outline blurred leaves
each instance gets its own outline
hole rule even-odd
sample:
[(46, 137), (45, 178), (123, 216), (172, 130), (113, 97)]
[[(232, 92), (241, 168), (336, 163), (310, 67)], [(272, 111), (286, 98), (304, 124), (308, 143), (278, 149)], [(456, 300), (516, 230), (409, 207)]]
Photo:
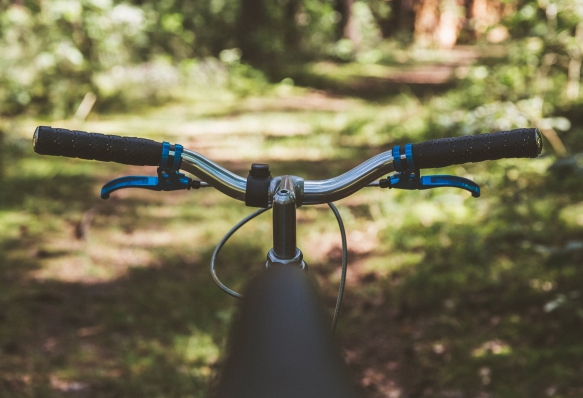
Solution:
[[(280, 65), (324, 58), (343, 61), (356, 61), (363, 64), (406, 62), (408, 55), (382, 37), (378, 23), (391, 15), (390, 5), (376, 1), (355, 1), (349, 12), (339, 13), (339, 3), (334, 1), (284, 0), (276, 7), (265, 1), (250, 3), (239, 0), (202, 0), (194, 4), (184, 0), (126, 2), (106, 0), (77, 1), (28, 1), (0, 5), (0, 114), (13, 115), (24, 112), (48, 114), (59, 119), (71, 115), (88, 91), (98, 94), (97, 108), (103, 110), (159, 102), (190, 77), (183, 72), (182, 62), (190, 64), (214, 57), (219, 58), (223, 51), (239, 51), (240, 65), (250, 63), (263, 69), (263, 75), (237, 65), (233, 72), (242, 77), (242, 87), (246, 78), (281, 80)], [(574, 0), (556, 2), (527, 0), (518, 6), (518, 11), (506, 14), (504, 21), (514, 39), (504, 43), (506, 56), (501, 63), (477, 65), (459, 73), (463, 76), (464, 96), (457, 103), (469, 109), (497, 101), (504, 103), (539, 98), (544, 100), (538, 119), (545, 119), (581, 103), (579, 92), (582, 53), (577, 28), (582, 32), (580, 1)], [(134, 82), (128, 87), (118, 86), (130, 70)], [(260, 18), (248, 27), (244, 21), (247, 12)], [(344, 28), (350, 15), (350, 38), (341, 32)], [(240, 93), (250, 92), (248, 88), (241, 87)], [(151, 77), (146, 69), (157, 75)]]

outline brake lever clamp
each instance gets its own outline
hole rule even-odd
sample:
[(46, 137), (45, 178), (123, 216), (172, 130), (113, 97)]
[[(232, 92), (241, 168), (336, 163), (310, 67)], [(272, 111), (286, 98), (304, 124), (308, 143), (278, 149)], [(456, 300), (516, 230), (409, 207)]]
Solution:
[(473, 197), (480, 197), (480, 187), (474, 182), (468, 179), (460, 177), (448, 175), (432, 175), (421, 177), (419, 169), (415, 167), (412, 146), (410, 143), (404, 146), (397, 146), (393, 147), (392, 152), (394, 168), (397, 173), (379, 181), (378, 186), (382, 188), (391, 188), (413, 190), (423, 190), (441, 187), (453, 187), (463, 189), (469, 191)]
[(188, 190), (192, 188), (197, 189), (204, 185), (200, 181), (194, 180), (179, 172), (183, 147), (178, 144), (171, 146), (168, 142), (164, 142), (162, 148), (162, 154), (160, 164), (157, 170), (158, 177), (150, 176), (125, 176), (110, 181), (102, 187), (101, 194), (101, 199), (108, 199), (111, 193), (117, 190), (125, 188), (139, 188), (157, 191), (172, 191), (186, 189)]

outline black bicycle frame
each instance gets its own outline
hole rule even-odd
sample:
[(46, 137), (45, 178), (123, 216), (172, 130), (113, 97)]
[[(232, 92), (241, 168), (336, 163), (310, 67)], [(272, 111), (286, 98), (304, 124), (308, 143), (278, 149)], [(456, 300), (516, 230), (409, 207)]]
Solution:
[(245, 298), (231, 330), (226, 358), (214, 396), (220, 398), (358, 398), (330, 329), (329, 317), (322, 305), (315, 283), (306, 272), (293, 265), (274, 265), (261, 273), (250, 282), (245, 291)]

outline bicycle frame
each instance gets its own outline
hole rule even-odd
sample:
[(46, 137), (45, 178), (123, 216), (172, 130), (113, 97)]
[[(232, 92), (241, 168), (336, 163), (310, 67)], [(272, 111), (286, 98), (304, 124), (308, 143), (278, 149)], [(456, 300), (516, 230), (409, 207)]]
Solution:
[(280, 265), (266, 269), (250, 282), (245, 291), (245, 297), (233, 324), (229, 338), (227, 354), (216, 390), (214, 398), (353, 398), (358, 397), (329, 328), (328, 317), (322, 305), (315, 282), (305, 272), (294, 266)]

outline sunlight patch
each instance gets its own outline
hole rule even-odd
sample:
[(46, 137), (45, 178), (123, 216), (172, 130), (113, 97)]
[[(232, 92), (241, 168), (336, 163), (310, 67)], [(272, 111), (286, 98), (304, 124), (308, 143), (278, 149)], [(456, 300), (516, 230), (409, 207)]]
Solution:
[(500, 340), (496, 339), (484, 343), (480, 346), (472, 350), (472, 356), (476, 358), (480, 358), (486, 355), (511, 355), (512, 351), (511, 347), (506, 343)]

